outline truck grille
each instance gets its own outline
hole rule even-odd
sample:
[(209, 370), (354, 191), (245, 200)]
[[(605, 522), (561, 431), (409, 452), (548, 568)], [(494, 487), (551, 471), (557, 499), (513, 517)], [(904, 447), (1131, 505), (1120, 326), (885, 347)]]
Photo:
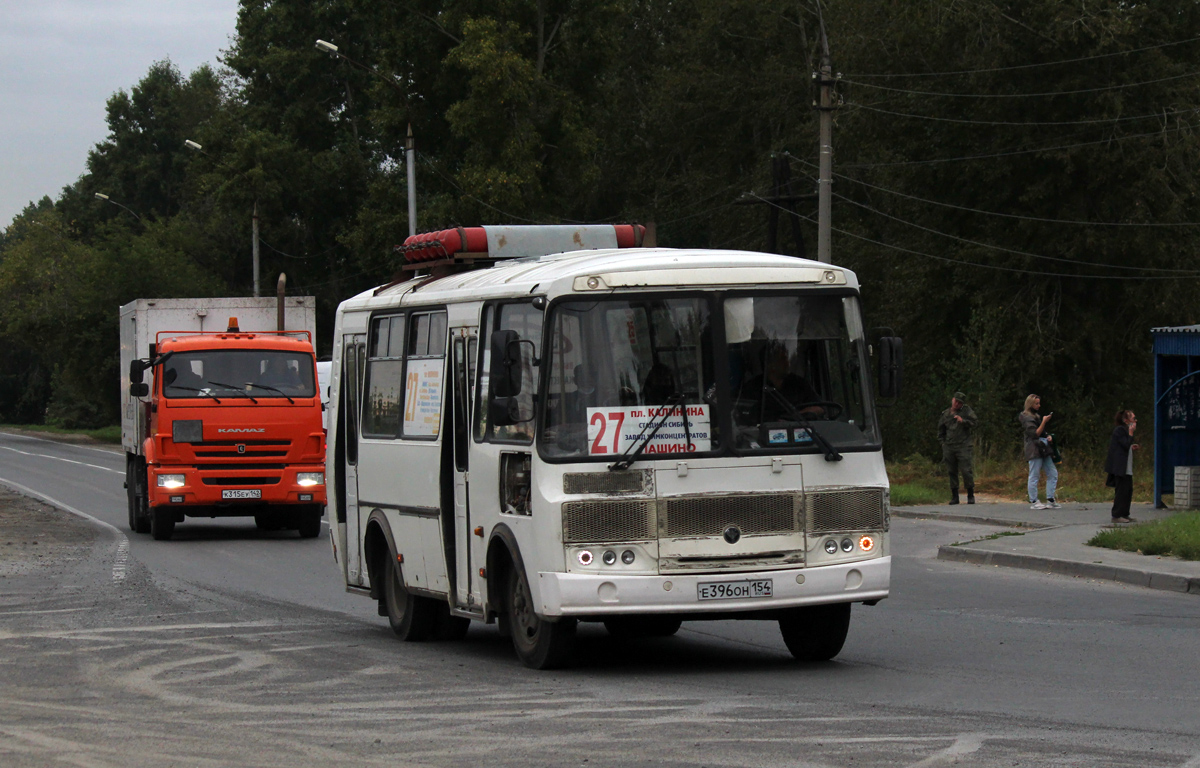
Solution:
[(202, 477), (202, 481), (205, 485), (224, 486), (269, 485), (277, 484), (281, 481), (279, 477), (270, 477), (262, 476), (256, 477), (248, 476), (246, 477)]
[(743, 535), (758, 534), (785, 534), (803, 531), (803, 517), (800, 496), (795, 494), (737, 494), (731, 495), (671, 498), (661, 501), (658, 523), (660, 536), (669, 538), (707, 536), (720, 536), (728, 526), (737, 526)]
[(563, 504), (563, 541), (567, 543), (644, 541), (655, 538), (655, 502), (651, 500), (598, 500), (567, 502)]
[(818, 533), (869, 530), (888, 530), (888, 515), (885, 489), (854, 490), (807, 493), (808, 533)]

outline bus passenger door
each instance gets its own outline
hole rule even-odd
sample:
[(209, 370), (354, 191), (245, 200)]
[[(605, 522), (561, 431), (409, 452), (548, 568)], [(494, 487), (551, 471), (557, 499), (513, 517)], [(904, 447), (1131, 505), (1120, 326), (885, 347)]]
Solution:
[(463, 609), (477, 609), (482, 602), (478, 586), (477, 573), (483, 562), (478, 559), (478, 549), (475, 543), (482, 540), (474, 534), (469, 502), (470, 412), (473, 401), (477, 347), (477, 329), (473, 327), (452, 328), (451, 370), (452, 374), (452, 430), (454, 473), (453, 489), (455, 526), (456, 604)]
[(345, 441), (344, 460), (343, 464), (346, 532), (345, 552), (346, 564), (346, 576), (348, 584), (361, 585), (365, 583), (361, 554), (361, 526), (357, 476), (362, 379), (365, 366), (366, 334), (346, 334), (343, 338), (344, 343), (342, 359), (342, 394), (339, 415)]

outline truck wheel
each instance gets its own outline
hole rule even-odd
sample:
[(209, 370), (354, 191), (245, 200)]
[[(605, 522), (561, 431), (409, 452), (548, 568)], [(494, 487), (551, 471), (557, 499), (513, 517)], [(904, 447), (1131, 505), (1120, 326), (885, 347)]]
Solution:
[(133, 457), (133, 477), (128, 481), (133, 491), (133, 500), (134, 506), (132, 524), (132, 529), (137, 533), (143, 534), (151, 532), (151, 522), (148, 499), (148, 478), (144, 459), (140, 457)]
[(414, 596), (404, 588), (401, 568), (394, 558), (389, 557), (385, 569), (383, 591), (383, 602), (391, 629), (403, 641), (422, 641), (428, 639), (433, 631), (436, 618), (435, 605), (431, 600)]
[(836, 656), (842, 648), (848, 632), (851, 610), (851, 603), (841, 603), (791, 609), (778, 621), (785, 644), (796, 659), (802, 661), (826, 661)]
[(510, 632), (517, 655), (526, 666), (536, 669), (551, 669), (564, 666), (570, 661), (574, 645), (577, 623), (576, 619), (563, 619), (557, 622), (548, 621), (536, 616), (530, 589), (522, 568), (514, 566), (510, 571), (506, 593), (506, 603)]
[(674, 635), (681, 628), (682, 620), (669, 616), (624, 616), (614, 617), (604, 620), (604, 625), (609, 634), (620, 639), (636, 639), (654, 637), (668, 637)]
[(321, 511), (319, 507), (313, 510), (302, 512), (300, 518), (297, 530), (301, 538), (315, 538), (320, 534), (321, 524)]
[(175, 526), (175, 515), (173, 510), (168, 507), (160, 507), (151, 509), (150, 514), (150, 532), (154, 540), (168, 540), (172, 537)]
[(137, 490), (138, 485), (136, 468), (137, 464), (136, 457), (127, 453), (126, 462), (126, 476), (125, 485), (127, 493), (128, 521), (128, 526), (131, 532), (138, 533), (139, 504)]

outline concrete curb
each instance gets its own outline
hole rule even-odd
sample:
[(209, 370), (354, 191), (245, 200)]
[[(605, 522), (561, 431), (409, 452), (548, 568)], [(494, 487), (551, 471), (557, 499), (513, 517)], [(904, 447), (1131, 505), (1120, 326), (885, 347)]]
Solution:
[(1041, 556), (1002, 552), (964, 546), (943, 545), (938, 548), (938, 559), (987, 566), (1002, 566), (1077, 577), (1118, 582), (1147, 588), (1191, 594), (1200, 596), (1200, 577), (1190, 577), (1094, 563), (1086, 563)]
[(988, 517), (982, 517), (949, 513), (935, 513), (908, 511), (902, 508), (892, 507), (889, 513), (894, 517), (927, 520), (942, 520), (952, 522), (971, 523), (1005, 527), (1036, 529), (1045, 529), (1059, 527), (1055, 524), (1048, 524)]

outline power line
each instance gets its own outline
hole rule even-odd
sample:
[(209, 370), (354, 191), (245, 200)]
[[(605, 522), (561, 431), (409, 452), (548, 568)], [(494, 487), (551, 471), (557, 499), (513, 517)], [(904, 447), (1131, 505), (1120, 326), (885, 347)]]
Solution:
[(920, 197), (876, 185), (842, 174), (834, 174), (839, 178), (877, 191), (931, 205), (985, 215), (1010, 219), (1059, 224), (1087, 226), (1126, 227), (1191, 227), (1200, 226), (1200, 222), (1118, 222), (1073, 220), (1019, 215), (973, 208)]
[(1200, 37), (1194, 37), (1184, 40), (1171, 42), (1118, 52), (1047, 62), (978, 69), (927, 73), (886, 73), (858, 74), (852, 76), (860, 78), (906, 78), (944, 76), (952, 76), (968, 74), (977, 74), (1009, 71), (1056, 66), (1115, 57), (1176, 46), (1199, 41)]
[[(1180, 276), (1132, 276), (1076, 274), (1047, 272), (979, 263), (935, 255), (872, 239), (834, 226), (832, 231), (869, 243), (901, 252), (953, 264), (1042, 277), (1056, 277), (1076, 279), (1107, 279), (1131, 281), (1146, 280), (1174, 280), (1185, 279)], [(804, 219), (815, 225), (816, 221), (811, 217), (799, 214)]]
[(1200, 111), (1195, 108), (1134, 116), (1065, 121), (996, 121), (949, 118), (894, 111), (854, 102), (847, 102), (847, 106), (853, 106), (868, 111), (898, 117), (961, 124), (1000, 126), (1061, 126), (1103, 124), (1113, 124), (1121, 122), (1170, 117), (1185, 114), (1196, 114)]
[(996, 158), (1064, 150), (1110, 143), (1131, 139), (1162, 136), (1166, 134), (1180, 132), (1193, 126), (1178, 126), (1157, 131), (1138, 134), (1132, 134), (1079, 143), (1000, 152), (959, 157), (874, 163), (842, 164), (842, 168), (869, 168), (932, 164)]
[(1200, 277), (1200, 270), (1184, 270), (1165, 268), (1131, 266), (1081, 261), (1077, 260), (1043, 255), (980, 242), (930, 228), (883, 212), (835, 193), (837, 198), (849, 204), (893, 221), (936, 235), (971, 245), (1001, 252), (1030, 258), (1089, 267), (1147, 272), (1169, 272), (1178, 277)]
[(1177, 80), (1200, 75), (1200, 70), (1188, 73), (1134, 83), (1105, 86), (1095, 88), (1039, 93), (989, 94), (971, 94), (944, 92), (935, 92), (911, 90), (849, 80), (842, 77), (840, 82), (861, 87), (919, 96), (934, 97), (995, 99), (1026, 98), (1035, 98), (1085, 94), (1130, 88)]

